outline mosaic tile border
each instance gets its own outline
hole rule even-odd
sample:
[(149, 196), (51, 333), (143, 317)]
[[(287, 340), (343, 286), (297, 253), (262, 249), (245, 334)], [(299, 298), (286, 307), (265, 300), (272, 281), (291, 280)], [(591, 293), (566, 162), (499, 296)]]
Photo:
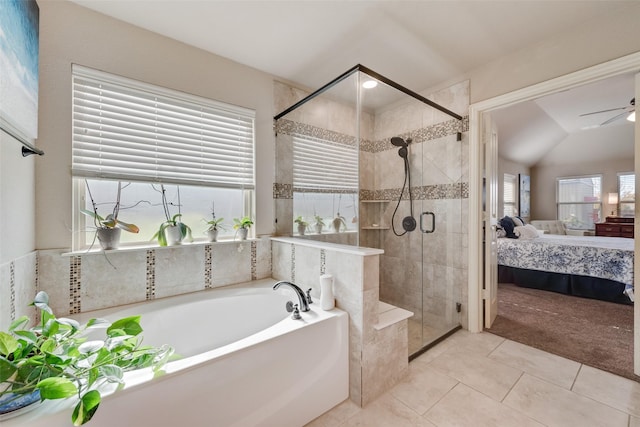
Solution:
[[(459, 132), (467, 132), (469, 127), (469, 117), (465, 116), (461, 121), (454, 119), (404, 133), (399, 136), (406, 140), (410, 138), (413, 140), (413, 144), (426, 142), (456, 134)], [(389, 137), (384, 139), (372, 141), (366, 140), (361, 140), (360, 150), (366, 152), (375, 153), (397, 149), (389, 141)]]
[(155, 299), (155, 262), (156, 264), (155, 250), (151, 249), (146, 251), (146, 300), (150, 300)]
[[(466, 181), (461, 183), (428, 185), (426, 186), (415, 186), (411, 187), (411, 194), (414, 200), (433, 200), (456, 199), (464, 199), (469, 197), (469, 185)], [(378, 190), (360, 190), (359, 197), (360, 201), (377, 200), (382, 200), (391, 201), (396, 200), (400, 197), (401, 188), (394, 188)], [(402, 196), (405, 200), (409, 198), (409, 194), (406, 188)]]
[(325, 274), (326, 270), (326, 251), (325, 249), (321, 249), (320, 252), (320, 273), (321, 275)]
[(71, 256), (70, 259), (70, 291), (69, 310), (69, 314), (76, 314), (81, 312), (81, 256)]
[(255, 241), (251, 241), (251, 280), (257, 280), (257, 242)]
[(10, 273), (10, 317), (11, 321), (14, 321), (16, 317), (16, 294), (15, 271), (15, 262), (11, 261), (9, 265)]
[(291, 276), (290, 281), (293, 283), (295, 283), (295, 244), (292, 243), (291, 246)]
[(205, 284), (204, 289), (210, 289), (213, 287), (212, 278), (212, 245), (205, 245), (204, 249), (205, 253), (205, 270), (204, 282)]
[(273, 185), (273, 199), (293, 199), (293, 184), (275, 183)]
[(346, 145), (353, 147), (357, 147), (357, 141), (356, 137), (338, 132), (303, 123), (293, 121), (285, 119), (279, 119), (274, 125), (275, 134), (302, 135), (309, 137), (317, 138), (339, 144)]

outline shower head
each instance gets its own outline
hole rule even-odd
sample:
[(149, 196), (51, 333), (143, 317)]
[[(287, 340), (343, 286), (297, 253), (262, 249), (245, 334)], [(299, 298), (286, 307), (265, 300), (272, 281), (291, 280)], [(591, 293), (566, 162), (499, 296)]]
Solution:
[(407, 147), (408, 144), (400, 137), (392, 137), (391, 140), (392, 145), (399, 147)]

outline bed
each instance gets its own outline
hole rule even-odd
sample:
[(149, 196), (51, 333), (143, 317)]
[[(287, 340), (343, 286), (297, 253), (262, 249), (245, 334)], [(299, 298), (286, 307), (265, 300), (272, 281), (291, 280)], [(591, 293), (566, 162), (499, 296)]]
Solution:
[(618, 303), (631, 304), (633, 300), (633, 288), (634, 240), (626, 238), (558, 235), (546, 234), (533, 239), (498, 238), (498, 280), (503, 283), (513, 283), (520, 286), (548, 290), (578, 296), (599, 299)]

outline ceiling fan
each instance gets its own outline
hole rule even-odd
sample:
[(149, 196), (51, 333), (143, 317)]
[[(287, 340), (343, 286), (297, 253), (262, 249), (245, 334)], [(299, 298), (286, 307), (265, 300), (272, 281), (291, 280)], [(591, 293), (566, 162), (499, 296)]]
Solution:
[(600, 124), (600, 126), (606, 125), (620, 119), (625, 118), (631, 121), (635, 121), (635, 97), (630, 101), (630, 105), (623, 107), (609, 109), (598, 111), (582, 114), (579, 116), (582, 117), (591, 115), (623, 110), (624, 111), (612, 117)]

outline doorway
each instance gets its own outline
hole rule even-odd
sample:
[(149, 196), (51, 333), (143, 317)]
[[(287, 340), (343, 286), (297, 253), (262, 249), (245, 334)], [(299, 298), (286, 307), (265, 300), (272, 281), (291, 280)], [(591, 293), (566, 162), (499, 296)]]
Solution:
[[(490, 300), (494, 297), (491, 287), (483, 285), (483, 260), (485, 252), (482, 239), (484, 222), (482, 205), (483, 163), (482, 123), (492, 111), (551, 94), (625, 73), (637, 73), (640, 68), (640, 53), (638, 53), (545, 82), (494, 98), (474, 104), (470, 106), (470, 162), (469, 166), (470, 178), (470, 191), (469, 198), (470, 212), (476, 212), (476, 215), (470, 215), (469, 234), (469, 330), (473, 332), (482, 332), (485, 317), (493, 315), (491, 306), (483, 304), (485, 300)], [(635, 373), (640, 374), (640, 348), (639, 344), (640, 326), (640, 308), (636, 305), (634, 310), (635, 322), (635, 338), (634, 363)], [(636, 120), (635, 129), (635, 146), (637, 152), (640, 145), (640, 126)], [(636, 76), (635, 97), (640, 91), (640, 78)], [(640, 263), (636, 255), (634, 270), (638, 270)], [(640, 170), (637, 154), (635, 170)], [(639, 254), (637, 242), (634, 251)]]

